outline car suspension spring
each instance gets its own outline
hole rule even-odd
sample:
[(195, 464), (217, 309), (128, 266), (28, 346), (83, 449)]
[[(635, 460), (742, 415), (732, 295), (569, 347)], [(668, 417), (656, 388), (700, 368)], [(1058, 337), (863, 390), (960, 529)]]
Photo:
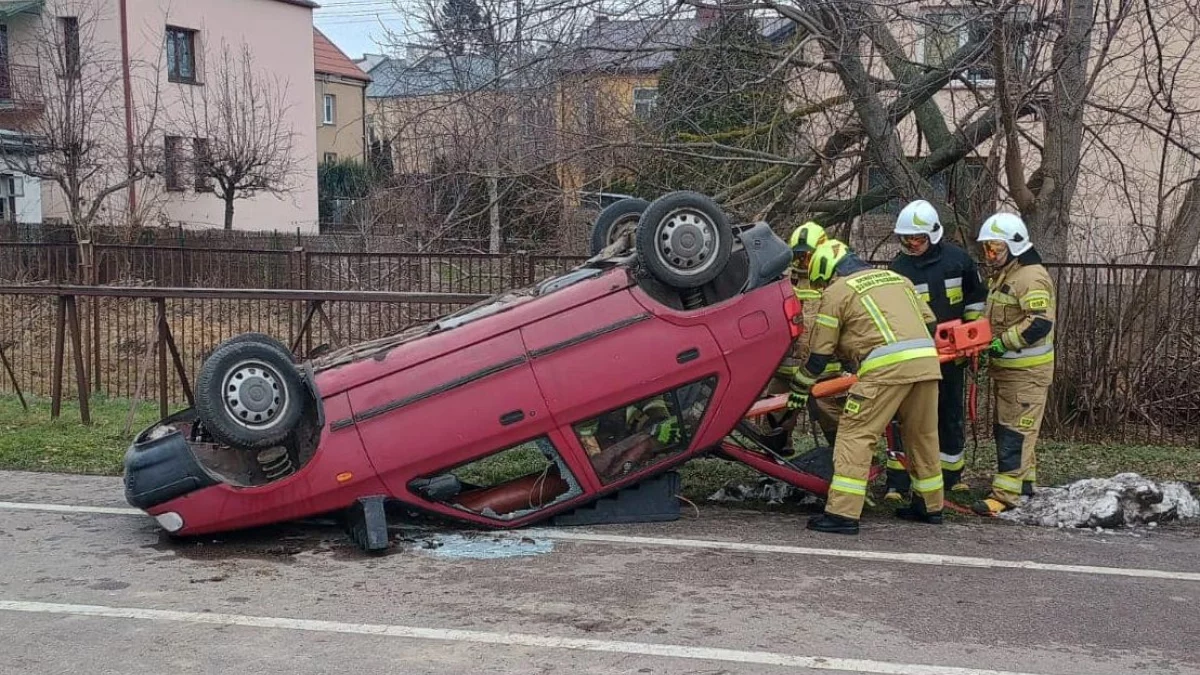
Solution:
[(698, 309), (704, 306), (704, 297), (702, 292), (696, 289), (694, 289), (684, 293), (682, 296), (683, 305), (685, 310), (691, 310)]
[(264, 451), (258, 454), (257, 459), (267, 479), (272, 480), (277, 480), (292, 474), (295, 470), (289, 454), (285, 448), (275, 447)]

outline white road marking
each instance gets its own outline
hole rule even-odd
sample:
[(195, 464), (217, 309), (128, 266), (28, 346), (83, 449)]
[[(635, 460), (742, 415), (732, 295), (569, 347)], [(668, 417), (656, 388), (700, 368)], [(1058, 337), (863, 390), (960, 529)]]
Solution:
[(45, 512), (78, 513), (109, 515), (131, 515), (146, 516), (145, 512), (137, 509), (120, 507), (106, 507), (84, 506), (52, 504), (12, 502), (0, 501), (0, 509)]
[[(1166, 570), (1044, 563), (1025, 560), (1007, 560), (979, 557), (919, 553), (819, 548), (730, 541), (685, 539), (631, 536), (549, 528), (528, 528), (511, 532), (488, 532), (497, 536), (535, 537), (539, 536), (557, 541), (730, 551), (748, 553), (758, 553), (843, 558), (934, 566), (949, 566), (981, 568), (1032, 570), (1036, 571), (1200, 582), (1200, 573)], [(148, 517), (142, 510), (130, 508), (80, 506), (14, 502), (0, 502), (0, 509), (48, 512), (138, 516)]]
[(1031, 673), (853, 659), (795, 655), (771, 652), (685, 646), (511, 633), (417, 627), (382, 624), (364, 624), (302, 619), (100, 606), (0, 600), (0, 611), (26, 613), (230, 626), (372, 636), (552, 649), (559, 649), (696, 660), (779, 666), (817, 670), (886, 675), (1036, 675)]
[(1162, 579), (1181, 581), (1200, 581), (1200, 573), (1164, 570), (1042, 563), (1038, 562), (935, 554), (816, 548), (720, 541), (643, 537), (569, 531), (558, 529), (531, 529), (522, 530), (525, 536), (541, 536), (555, 540), (701, 549), (786, 554), (893, 562), (937, 566), (952, 566), (1033, 570), (1052, 572)]

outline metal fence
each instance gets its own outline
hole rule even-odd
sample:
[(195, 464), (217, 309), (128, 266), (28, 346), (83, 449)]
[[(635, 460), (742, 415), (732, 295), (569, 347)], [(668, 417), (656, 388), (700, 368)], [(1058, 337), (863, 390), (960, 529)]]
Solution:
[[(582, 262), (583, 257), (518, 254), (458, 254), (319, 252), (297, 247), (290, 251), (221, 249), (158, 246), (46, 244), (0, 242), (0, 283), (85, 283), (93, 285), (135, 285), (165, 287), (296, 289), (397, 292), (500, 293), (568, 270)], [(92, 259), (90, 268), (84, 261)]]
[[(218, 341), (244, 331), (263, 331), (292, 343), (303, 333), (300, 354), (321, 343), (343, 345), (384, 335), (455, 310), (477, 298), (526, 285), (573, 267), (579, 258), (515, 255), (340, 254), (292, 252), (170, 250), (96, 246), (95, 279), (142, 284), (134, 287), (98, 288), (77, 297), (88, 382), (94, 391), (117, 397), (134, 396), (145, 355), (155, 338), (159, 313), (165, 318), (191, 375)], [(1063, 439), (1200, 445), (1200, 267), (1049, 264), (1058, 289), (1056, 374), (1047, 419), (1047, 436)], [(0, 291), (0, 340), (26, 392), (50, 394), (58, 295), (45, 288), (10, 286)], [(79, 275), (73, 246), (19, 245), (0, 248), (0, 270), (10, 273), (19, 262), (22, 274), (5, 277), (22, 282), (73, 282)], [(259, 279), (255, 286), (290, 289), (287, 293), (213, 288), (245, 279)], [(169, 396), (178, 398), (179, 377), (167, 372)], [(154, 290), (166, 281), (182, 288)], [(321, 292), (344, 291), (321, 301)], [(437, 294), (418, 302), (413, 294)], [(158, 373), (148, 373), (140, 379), (152, 382)], [(8, 381), (2, 381), (0, 391), (11, 391)]]

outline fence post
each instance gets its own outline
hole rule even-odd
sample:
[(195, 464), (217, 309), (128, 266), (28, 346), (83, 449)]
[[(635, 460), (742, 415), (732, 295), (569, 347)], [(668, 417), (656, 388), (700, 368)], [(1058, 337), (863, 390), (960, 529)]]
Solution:
[(66, 296), (58, 295), (56, 299), (55, 333), (53, 354), (51, 408), (51, 419), (56, 420), (60, 417), (63, 392), (63, 370), (66, 312), (65, 308)]
[[(77, 302), (72, 301), (73, 308), (76, 313), (74, 319), (76, 323), (73, 329), (78, 331), (72, 336), (83, 343), (76, 342), (75, 348), (82, 355), (87, 356), (82, 360), (84, 389), (88, 389), (91, 378), (88, 371), (95, 371), (96, 367), (91, 358), (93, 351), (92, 344), (99, 339), (92, 329), (92, 322), (84, 321), (79, 326)], [(96, 277), (95, 264), (95, 251), (93, 243), (90, 239), (79, 241), (80, 257), (80, 263), (77, 273), (76, 283), (80, 285), (92, 285)], [(94, 305), (98, 299), (92, 298), (87, 300), (89, 305)], [(81, 399), (85, 392), (80, 392)]]

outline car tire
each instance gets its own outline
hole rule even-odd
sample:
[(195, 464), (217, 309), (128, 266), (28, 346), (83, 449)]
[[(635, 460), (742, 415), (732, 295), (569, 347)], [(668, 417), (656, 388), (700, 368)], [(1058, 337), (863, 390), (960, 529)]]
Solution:
[(289, 355), (270, 342), (239, 336), (218, 346), (202, 365), (196, 382), (195, 401), (197, 414), (206, 431), (218, 442), (238, 449), (255, 450), (280, 445), (293, 431), (303, 415), (305, 390), (299, 373)]
[(632, 229), (637, 227), (638, 221), (642, 214), (650, 205), (646, 200), (634, 198), (620, 200), (606, 207), (599, 215), (592, 228), (590, 250), (593, 257), (614, 242), (614, 236), (627, 228)]
[(222, 345), (246, 342), (254, 342), (273, 347), (288, 357), (291, 361), (296, 362), (297, 360), (290, 347), (273, 337), (264, 333), (256, 332), (249, 332), (240, 334), (221, 343)]
[(682, 290), (696, 289), (714, 280), (722, 273), (731, 255), (734, 235), (727, 217), (715, 201), (704, 195), (689, 191), (680, 191), (667, 194), (652, 202), (642, 215), (637, 231), (636, 246), (639, 259), (652, 276), (668, 286)]

